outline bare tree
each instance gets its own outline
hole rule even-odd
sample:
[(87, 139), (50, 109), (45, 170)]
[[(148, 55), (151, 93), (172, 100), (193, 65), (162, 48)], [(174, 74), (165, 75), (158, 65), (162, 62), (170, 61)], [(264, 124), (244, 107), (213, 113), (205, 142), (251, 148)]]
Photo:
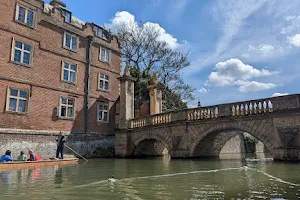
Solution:
[[(187, 58), (189, 52), (184, 52), (177, 48), (171, 48), (167, 42), (163, 41), (160, 37), (160, 31), (157, 26), (150, 23), (145, 24), (141, 23), (132, 22), (130, 23), (124, 23), (116, 25), (113, 31), (116, 35), (123, 49), (123, 57), (124, 61), (129, 61), (133, 69), (137, 72), (136, 76), (138, 79), (138, 84), (136, 93), (137, 107), (141, 104), (144, 98), (140, 95), (145, 95), (145, 92), (137, 90), (144, 90), (149, 81), (150, 74), (157, 73), (163, 90), (168, 90), (168, 93), (172, 92), (181, 100), (189, 101), (193, 99), (193, 93), (194, 89), (190, 86), (184, 83), (183, 79), (181, 77), (180, 71), (184, 68), (190, 65), (190, 63)], [(169, 98), (166, 95), (165, 98)]]

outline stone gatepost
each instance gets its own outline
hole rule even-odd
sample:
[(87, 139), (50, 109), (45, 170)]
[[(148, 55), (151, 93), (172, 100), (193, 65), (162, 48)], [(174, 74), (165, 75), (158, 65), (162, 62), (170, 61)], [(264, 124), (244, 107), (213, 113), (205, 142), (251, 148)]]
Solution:
[(119, 78), (120, 82), (120, 107), (119, 128), (122, 129), (128, 129), (128, 120), (133, 119), (134, 117), (134, 83), (136, 80), (136, 78), (133, 78), (130, 73), (130, 65), (127, 61), (123, 76)]
[(158, 79), (156, 74), (154, 74), (153, 79), (153, 84), (148, 86), (150, 99), (150, 115), (153, 115), (158, 114), (162, 112), (162, 92), (159, 88), (158, 90)]

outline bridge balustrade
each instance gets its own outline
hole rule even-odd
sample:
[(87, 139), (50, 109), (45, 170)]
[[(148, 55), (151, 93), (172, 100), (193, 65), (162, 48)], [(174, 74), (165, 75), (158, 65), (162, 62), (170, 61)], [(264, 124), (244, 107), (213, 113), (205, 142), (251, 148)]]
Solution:
[(231, 109), (231, 116), (235, 116), (252, 115), (264, 113), (269, 113), (273, 112), (273, 105), (271, 101), (272, 100), (267, 99), (266, 100), (262, 100), (252, 101), (237, 103), (232, 104)]
[(149, 116), (140, 118), (137, 118), (129, 120), (129, 128), (138, 128), (151, 125), (158, 125), (165, 124), (178, 121), (191, 121), (202, 120), (217, 119), (221, 117), (236, 117), (254, 115), (264, 115), (269, 114), (275, 112), (279, 112), (291, 110), (300, 108), (300, 97), (299, 93), (294, 95), (290, 95), (270, 98), (239, 102), (224, 104), (217, 105), (205, 107), (200, 107), (189, 109), (168, 112)]

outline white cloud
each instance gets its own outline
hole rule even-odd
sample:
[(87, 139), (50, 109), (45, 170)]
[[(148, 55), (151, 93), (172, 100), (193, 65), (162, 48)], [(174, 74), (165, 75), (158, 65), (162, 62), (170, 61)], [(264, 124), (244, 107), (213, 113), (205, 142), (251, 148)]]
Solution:
[(208, 90), (205, 88), (203, 87), (197, 91), (201, 92), (199, 93), (208, 93)]
[(295, 16), (288, 16), (284, 19), (287, 21), (291, 20), (297, 17)]
[(286, 93), (274, 93), (271, 97), (283, 96), (288, 95), (290, 94)]
[(186, 42), (185, 42), (182, 44), (178, 43), (177, 39), (170, 34), (166, 32), (167, 31), (163, 28), (157, 23), (147, 22), (143, 24), (143, 27), (139, 27), (138, 23), (137, 23), (134, 15), (126, 11), (122, 11), (116, 13), (114, 18), (111, 19), (111, 24), (106, 24), (107, 27), (113, 30), (114, 30), (114, 26), (118, 25), (122, 25), (122, 24), (129, 27), (133, 27), (137, 29), (139, 28), (145, 30), (149, 28), (153, 29), (153, 28), (157, 30), (159, 34), (158, 40), (164, 41), (168, 44), (170, 48), (175, 49), (182, 46), (186, 44)]
[(220, 62), (216, 64), (216, 71), (211, 73), (209, 76), (208, 83), (211, 85), (218, 86), (233, 85), (235, 81), (240, 80), (248, 80), (252, 78), (264, 76), (269, 76), (275, 73), (276, 72), (271, 72), (265, 69), (263, 69), (259, 70), (249, 65), (245, 64), (241, 61), (238, 59), (234, 59), (232, 58), (224, 62)]
[(297, 47), (300, 47), (300, 34), (295, 34), (294, 36), (289, 38), (289, 43)]
[(264, 90), (268, 90), (276, 87), (276, 85), (272, 83), (265, 83), (254, 81), (245, 81), (239, 80), (234, 83), (239, 86), (238, 90), (241, 92), (255, 92)]
[(115, 17), (111, 20), (112, 24), (117, 25), (124, 23), (124, 24), (135, 23), (135, 16), (130, 13), (126, 11), (119, 11), (121, 12), (116, 12)]
[(274, 46), (270, 45), (263, 44), (260, 49), (261, 52), (265, 54), (271, 52), (273, 49), (274, 51)]
[(226, 1), (219, 0), (215, 6), (214, 11), (215, 16), (218, 20), (222, 21), (222, 35), (218, 41), (216, 47), (215, 54), (219, 55), (219, 54), (224, 52), (229, 46), (233, 38), (237, 35), (240, 30), (240, 28), (243, 24), (244, 20), (250, 16), (257, 10), (265, 4), (266, 0), (250, 0), (246, 1), (242, 0), (228, 0), (224, 3)]
[(209, 86), (237, 86), (240, 92), (253, 92), (271, 89), (276, 87), (277, 85), (273, 83), (266, 83), (250, 80), (259, 77), (270, 76), (278, 72), (276, 72), (265, 69), (257, 69), (250, 65), (245, 64), (238, 59), (234, 59), (232, 58), (224, 62), (220, 62), (216, 64), (215, 71), (211, 72), (208, 78), (207, 82)]
[(162, 28), (159, 24), (150, 22), (146, 22), (143, 26), (143, 29), (148, 29), (146, 28), (154, 29), (158, 30), (159, 35), (158, 39), (161, 41), (165, 41), (170, 47), (170, 48), (175, 49), (180, 45), (177, 43), (177, 39), (175, 38), (171, 35), (166, 32), (164, 28)]

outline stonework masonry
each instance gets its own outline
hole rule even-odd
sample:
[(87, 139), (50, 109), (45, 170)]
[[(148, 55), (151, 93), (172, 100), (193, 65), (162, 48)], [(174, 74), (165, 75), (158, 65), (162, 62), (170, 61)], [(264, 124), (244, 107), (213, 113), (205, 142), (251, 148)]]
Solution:
[[(140, 153), (140, 149), (147, 149), (139, 145), (146, 145), (150, 148), (156, 149), (147, 151), (157, 155), (156, 150), (166, 148), (173, 158), (208, 157), (218, 157), (226, 142), (237, 135), (246, 132), (256, 138), (264, 144), (265, 150), (271, 154), (275, 160), (300, 160), (300, 94), (286, 96), (225, 104), (218, 105), (207, 107), (202, 107), (159, 114), (148, 117), (130, 120), (129, 130), (121, 130), (116, 133), (115, 146), (116, 155), (122, 157), (130, 157)], [(161, 143), (162, 148), (155, 144), (157, 142)]]
[[(110, 36), (105, 29), (92, 23), (82, 22), (74, 17), (68, 22), (62, 13), (66, 8), (58, 6), (51, 6), (40, 0), (0, 0), (0, 93), (0, 137), (8, 138), (7, 143), (13, 138), (21, 142), (25, 137), (27, 142), (34, 141), (31, 133), (35, 134), (37, 138), (42, 138), (46, 141), (53, 136), (46, 136), (56, 134), (61, 131), (67, 134), (84, 134), (84, 126), (85, 112), (84, 105), (86, 72), (87, 68), (87, 58), (88, 36), (93, 36), (91, 55), (89, 101), (88, 130), (87, 134), (92, 134), (109, 135), (114, 135), (115, 119), (115, 103), (120, 94), (119, 78), (121, 74), (122, 61), (121, 56), (121, 49), (116, 38)], [(9, 94), (10, 88), (27, 92), (25, 107), (26, 112), (10, 112), (10, 106)], [(15, 61), (15, 51), (16, 41), (30, 45), (30, 64)], [(60, 116), (61, 108), (60, 97), (65, 97), (74, 101), (71, 117), (66, 118)], [(64, 63), (70, 63), (76, 66), (75, 81), (66, 82), (64, 76)], [(65, 47), (66, 33), (76, 38), (77, 48), (71, 50)], [(99, 103), (107, 104), (107, 121), (103, 116), (99, 121)], [(34, 13), (33, 23), (20, 20), (22, 14), (28, 16), (29, 11)], [(108, 87), (103, 90), (105, 83), (100, 83), (100, 73), (107, 77)], [(101, 48), (107, 50), (105, 55), (106, 61), (101, 60)], [(107, 35), (96, 34), (95, 27)], [(23, 53), (20, 59), (24, 59), (26, 53)], [(21, 7), (25, 9), (24, 13), (20, 11)], [(26, 133), (19, 134), (20, 130)], [(16, 144), (11, 147), (16, 148)]]

